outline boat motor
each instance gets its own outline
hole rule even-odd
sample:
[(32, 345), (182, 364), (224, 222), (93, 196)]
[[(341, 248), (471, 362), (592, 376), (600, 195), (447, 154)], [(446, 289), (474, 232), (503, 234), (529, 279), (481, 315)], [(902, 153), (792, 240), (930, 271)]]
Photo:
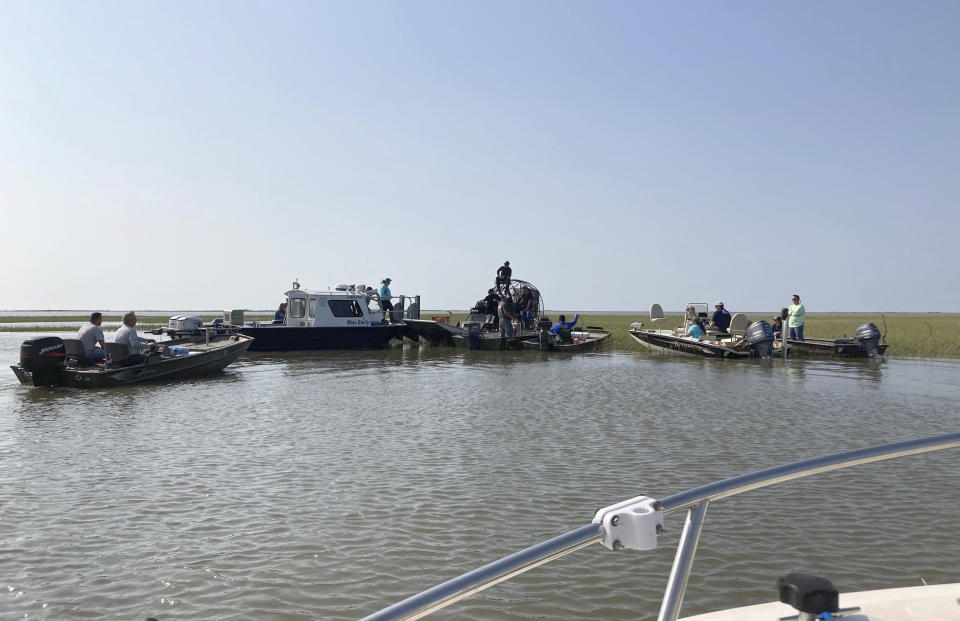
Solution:
[(768, 322), (761, 320), (751, 324), (748, 328), (744, 337), (747, 342), (754, 357), (767, 358), (771, 357), (774, 339), (773, 330)]
[(858, 327), (855, 334), (855, 339), (864, 351), (867, 357), (880, 357), (879, 346), (879, 342), (881, 337), (881, 333), (876, 325), (872, 323), (867, 323)]
[(40, 337), (26, 340), (21, 344), (20, 353), (20, 366), (26, 371), (30, 372), (35, 386), (50, 385), (58, 384), (62, 368), (65, 362), (66, 352), (63, 340), (58, 337)]
[(539, 349), (542, 351), (548, 351), (552, 348), (554, 341), (554, 335), (550, 332), (551, 320), (546, 316), (542, 316), (539, 320), (538, 325)]

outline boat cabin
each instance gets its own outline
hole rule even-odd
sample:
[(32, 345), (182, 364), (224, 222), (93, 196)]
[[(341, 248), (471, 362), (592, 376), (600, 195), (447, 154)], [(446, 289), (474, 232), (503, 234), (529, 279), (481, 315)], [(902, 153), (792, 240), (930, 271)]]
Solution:
[(392, 299), (395, 309), (392, 317), (388, 318), (381, 307), (378, 296), (375, 290), (367, 292), (365, 284), (356, 285), (337, 285), (334, 289), (325, 291), (315, 291), (303, 289), (298, 286), (285, 292), (287, 303), (286, 316), (282, 325), (290, 327), (365, 327), (385, 324), (390, 318), (395, 322), (405, 317), (419, 317), (419, 295), (412, 299), (402, 295)]

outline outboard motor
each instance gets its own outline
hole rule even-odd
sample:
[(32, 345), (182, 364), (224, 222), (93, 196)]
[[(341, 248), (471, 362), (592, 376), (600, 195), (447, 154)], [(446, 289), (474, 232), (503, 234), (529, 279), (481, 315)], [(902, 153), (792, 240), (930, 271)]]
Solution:
[(761, 320), (751, 324), (748, 328), (744, 337), (750, 346), (753, 356), (763, 358), (770, 358), (772, 353), (774, 338), (772, 326), (765, 321)]
[(464, 321), (459, 326), (466, 332), (465, 336), (467, 339), (469, 349), (479, 348), (482, 335), (483, 323), (476, 321)]
[(59, 384), (61, 371), (65, 361), (66, 353), (63, 340), (58, 337), (41, 337), (25, 340), (22, 344), (20, 350), (20, 366), (26, 371), (31, 373), (34, 385), (38, 386)]
[(553, 348), (554, 339), (554, 335), (550, 332), (551, 322), (549, 318), (550, 317), (542, 316), (539, 321), (538, 325), (539, 347), (540, 351), (548, 351)]
[(868, 323), (862, 325), (857, 328), (855, 335), (856, 340), (864, 351), (867, 357), (880, 357), (879, 346), (879, 342), (881, 337), (881, 333), (876, 325), (872, 323)]

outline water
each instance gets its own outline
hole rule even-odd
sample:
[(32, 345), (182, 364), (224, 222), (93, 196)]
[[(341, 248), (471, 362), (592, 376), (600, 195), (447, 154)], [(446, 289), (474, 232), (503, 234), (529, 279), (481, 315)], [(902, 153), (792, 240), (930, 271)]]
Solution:
[[(618, 353), (559, 358), (534, 353), (460, 352), (442, 349), (397, 349), (388, 351), (249, 355), (216, 378), (97, 391), (25, 388), (6, 370), (0, 388), (0, 618), (63, 619), (355, 619), (453, 576), (589, 522), (596, 509), (638, 494), (665, 496), (703, 483), (813, 455), (957, 430), (960, 363), (944, 362), (718, 361)], [(953, 450), (825, 474), (711, 504), (683, 614), (775, 599), (775, 579), (796, 569), (825, 575), (845, 591), (957, 581), (958, 452)], [(651, 553), (611, 552), (594, 545), (448, 608), (437, 619), (655, 619), (683, 517), (668, 516), (663, 547)], [(0, 334), (0, 360), (14, 362), (25, 334)]]

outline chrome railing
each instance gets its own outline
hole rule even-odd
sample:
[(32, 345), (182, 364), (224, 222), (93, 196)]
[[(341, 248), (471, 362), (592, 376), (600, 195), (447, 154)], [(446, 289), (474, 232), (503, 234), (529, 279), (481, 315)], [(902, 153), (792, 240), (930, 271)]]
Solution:
[[(950, 448), (960, 447), (960, 432), (943, 435), (876, 446), (807, 459), (723, 480), (663, 498), (658, 502), (664, 515), (687, 510), (687, 515), (657, 621), (675, 621), (679, 613), (709, 502), (760, 488), (807, 476), (873, 462)], [(407, 620), (418, 619), (503, 581), (592, 544), (601, 542), (604, 536), (603, 525), (590, 523), (457, 577), (383, 609), (367, 617), (362, 621)]]

